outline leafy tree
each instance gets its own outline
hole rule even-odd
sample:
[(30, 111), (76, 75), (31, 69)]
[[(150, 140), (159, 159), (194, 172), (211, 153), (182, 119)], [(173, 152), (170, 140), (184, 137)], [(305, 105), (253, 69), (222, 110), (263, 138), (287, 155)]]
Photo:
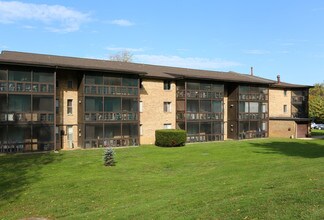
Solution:
[(309, 92), (309, 115), (310, 117), (315, 119), (315, 122), (322, 123), (324, 122), (324, 83), (319, 83), (314, 85), (314, 88), (311, 88)]
[(113, 61), (128, 62), (132, 62), (133, 58), (133, 54), (130, 52), (126, 50), (125, 50), (123, 51), (122, 51), (116, 54), (110, 56), (109, 59), (109, 60)]

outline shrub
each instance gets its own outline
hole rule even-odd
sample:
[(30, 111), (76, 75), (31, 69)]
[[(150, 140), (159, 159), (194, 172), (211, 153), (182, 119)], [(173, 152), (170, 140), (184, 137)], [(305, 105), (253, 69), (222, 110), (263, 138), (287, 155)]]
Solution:
[(186, 131), (182, 130), (174, 129), (164, 129), (162, 130), (156, 130), (155, 132), (155, 136), (156, 138), (155, 143), (157, 146), (168, 147), (184, 146), (186, 141), (186, 135), (187, 137)]
[(113, 166), (115, 165), (115, 161), (114, 157), (115, 153), (113, 149), (110, 147), (106, 149), (104, 153), (104, 159), (103, 157), (104, 163), (104, 165), (107, 166)]

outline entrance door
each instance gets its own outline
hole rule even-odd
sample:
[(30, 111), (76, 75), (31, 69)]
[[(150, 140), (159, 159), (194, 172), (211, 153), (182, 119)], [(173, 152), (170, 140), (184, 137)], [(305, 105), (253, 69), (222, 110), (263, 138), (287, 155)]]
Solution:
[(297, 124), (297, 138), (305, 138), (307, 134), (308, 128), (308, 124)]
[(67, 136), (68, 148), (72, 148), (74, 147), (73, 144), (73, 126), (67, 126)]

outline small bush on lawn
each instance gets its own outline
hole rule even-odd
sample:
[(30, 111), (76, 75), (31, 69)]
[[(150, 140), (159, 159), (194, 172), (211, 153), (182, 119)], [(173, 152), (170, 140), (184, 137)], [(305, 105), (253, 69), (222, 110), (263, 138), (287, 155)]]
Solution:
[(107, 166), (113, 166), (115, 165), (115, 161), (114, 157), (115, 153), (113, 149), (110, 147), (106, 149), (104, 153), (104, 165)]
[(186, 131), (182, 130), (174, 129), (165, 129), (161, 130), (156, 130), (155, 133), (156, 140), (155, 143), (157, 146), (168, 147), (184, 146), (186, 141), (186, 135), (187, 137)]

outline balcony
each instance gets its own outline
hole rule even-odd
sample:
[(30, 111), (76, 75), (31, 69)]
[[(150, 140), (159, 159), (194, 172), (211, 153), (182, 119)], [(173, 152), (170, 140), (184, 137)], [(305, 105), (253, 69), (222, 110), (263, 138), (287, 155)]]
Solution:
[(302, 104), (306, 101), (306, 97), (304, 96), (292, 96), (292, 101), (291, 99), (292, 104)]
[(138, 96), (138, 88), (136, 87), (115, 86), (96, 86), (92, 85), (94, 86), (85, 86), (84, 89), (85, 94), (96, 95), (101, 94), (99, 95), (104, 95), (123, 96)]
[(248, 94), (240, 94), (239, 96), (239, 100), (244, 101), (267, 101), (268, 99), (268, 95), (266, 94), (255, 93), (252, 93)]
[(16, 113), (0, 113), (0, 122), (12, 122), (17, 123), (21, 122), (22, 123), (35, 122), (50, 123), (54, 122), (54, 114), (52, 113), (20, 113), (14, 112)]
[(85, 113), (85, 117), (84, 120), (89, 122), (102, 121), (134, 121), (138, 120), (138, 113), (132, 112), (122, 112), (124, 113), (118, 112), (107, 112), (105, 113)]

